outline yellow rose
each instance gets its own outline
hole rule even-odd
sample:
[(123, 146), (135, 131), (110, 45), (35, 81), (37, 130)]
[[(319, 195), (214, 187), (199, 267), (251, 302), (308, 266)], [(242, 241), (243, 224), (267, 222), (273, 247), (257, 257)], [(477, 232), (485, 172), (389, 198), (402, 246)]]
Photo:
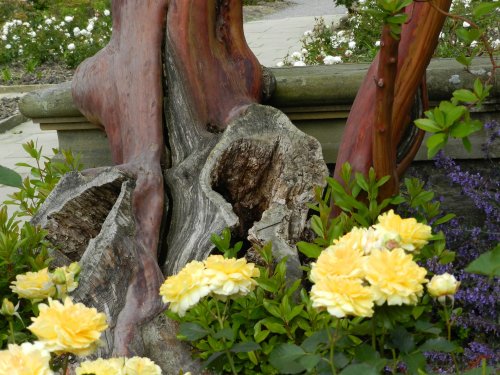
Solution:
[(363, 269), (363, 265), (365, 258), (360, 250), (353, 250), (352, 248), (344, 246), (342, 242), (335, 245), (330, 246), (321, 253), (316, 262), (312, 264), (310, 278), (312, 282), (316, 283), (323, 278), (329, 275), (334, 276), (340, 276), (348, 278), (358, 278), (363, 277), (364, 273)]
[(405, 250), (410, 251), (419, 250), (428, 243), (428, 241), (432, 236), (431, 227), (427, 225), (419, 223), (413, 218), (403, 219), (392, 210), (391, 210), (378, 217), (379, 224), (373, 226), (375, 227), (373, 228), (397, 233), (402, 238), (399, 246)]
[(170, 303), (169, 309), (181, 316), (185, 316), (186, 311), (198, 303), (200, 299), (206, 296), (210, 293), (211, 289), (208, 284), (208, 280), (205, 274), (205, 268), (202, 262), (196, 261), (192, 261), (185, 266), (178, 274), (167, 278), (160, 288), (160, 294), (165, 303)]
[(12, 282), (11, 289), (12, 291), (22, 298), (31, 299), (45, 299), (49, 297), (53, 297), (56, 291), (47, 267), (37, 272), (29, 272), (22, 274), (16, 276), (16, 280)]
[(49, 351), (45, 349), (44, 345), (38, 341), (34, 343), (24, 343), (20, 345), (10, 344), (8, 345), (8, 349), (0, 351), (0, 375), (53, 375), (53, 371), (49, 368), (49, 362), (51, 358)]
[(412, 255), (407, 254), (400, 247), (391, 251), (387, 250), (374, 250), (365, 263), (365, 277), (371, 284), (375, 302), (380, 305), (387, 301), (388, 305), (400, 305), (405, 304), (412, 305), (417, 303), (418, 299), (423, 293), (423, 284), (429, 280), (425, 279), (427, 271), (423, 268), (418, 266), (413, 260)]
[(52, 280), (55, 285), (58, 292), (58, 298), (62, 299), (69, 293), (73, 291), (78, 287), (78, 283), (77, 279), (80, 271), (80, 268), (77, 262), (75, 262), (70, 265), (56, 268), (53, 272), (52, 276)]
[(227, 259), (220, 255), (212, 255), (206, 259), (205, 264), (206, 269), (205, 273), (209, 280), (209, 283), (212, 289), (212, 293), (219, 296), (229, 296), (238, 294), (242, 296), (248, 294), (258, 283), (252, 278), (260, 276), (260, 270), (252, 263), (247, 263), (246, 258), (236, 259)]
[(460, 284), (453, 275), (447, 274), (449, 273), (445, 273), (441, 275), (434, 275), (430, 281), (427, 285), (427, 289), (429, 293), (432, 297), (436, 297), (440, 302), (444, 302), (447, 296), (452, 296), (456, 293), (458, 289)]
[(310, 294), (313, 308), (325, 309), (332, 315), (338, 318), (342, 318), (349, 315), (353, 316), (370, 317), (373, 315), (373, 296), (370, 288), (364, 287), (362, 279), (356, 278), (347, 278), (335, 276), (328, 276), (321, 278), (312, 288)]
[(100, 358), (93, 361), (88, 361), (82, 362), (76, 370), (76, 375), (92, 374), (97, 375), (126, 375), (124, 371), (125, 358), (116, 358), (104, 359)]
[(352, 250), (360, 253), (361, 255), (364, 254), (364, 246), (367, 229), (363, 228), (354, 227), (352, 230), (340, 238), (333, 241), (333, 245), (340, 245), (352, 249)]
[(67, 352), (80, 356), (85, 356), (91, 354), (97, 347), (101, 333), (107, 328), (106, 317), (103, 313), (98, 313), (96, 309), (87, 307), (81, 303), (74, 304), (68, 296), (63, 304), (56, 300), (49, 299), (48, 304), (39, 304), (40, 313), (38, 317), (32, 319), (33, 323), (27, 328), (34, 334), (45, 344), (48, 350), (53, 351), (59, 354)]
[(161, 375), (162, 373), (161, 368), (148, 358), (135, 357), (128, 359), (127, 358), (124, 369), (125, 371), (125, 375)]

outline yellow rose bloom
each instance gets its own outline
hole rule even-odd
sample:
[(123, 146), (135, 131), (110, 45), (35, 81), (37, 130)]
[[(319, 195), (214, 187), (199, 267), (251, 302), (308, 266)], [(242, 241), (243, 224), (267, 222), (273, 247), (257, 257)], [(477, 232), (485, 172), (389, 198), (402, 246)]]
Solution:
[(245, 295), (252, 291), (257, 284), (253, 277), (260, 277), (260, 270), (252, 263), (247, 263), (246, 258), (236, 259), (227, 259), (220, 255), (213, 255), (208, 257), (204, 263), (206, 268), (205, 273), (209, 280), (212, 289), (212, 293), (219, 296)]
[(107, 328), (106, 317), (103, 313), (98, 313), (96, 309), (87, 307), (81, 303), (74, 304), (68, 296), (63, 304), (56, 300), (49, 299), (48, 304), (39, 304), (40, 313), (38, 317), (32, 319), (33, 323), (27, 328), (34, 334), (45, 344), (48, 350), (61, 354), (66, 352), (74, 354), (78, 356), (85, 356), (91, 354), (97, 347), (101, 333)]
[(0, 375), (54, 375), (53, 371), (49, 368), (49, 362), (51, 358), (49, 351), (45, 349), (44, 345), (38, 341), (34, 343), (24, 343), (20, 345), (10, 344), (8, 345), (8, 349), (0, 351)]
[(431, 227), (427, 225), (419, 223), (413, 218), (403, 219), (392, 210), (391, 210), (378, 217), (379, 223), (373, 228), (398, 233), (401, 238), (400, 247), (408, 251), (419, 250), (428, 243), (428, 241), (432, 236)]
[(446, 273), (439, 275), (434, 275), (430, 281), (427, 285), (427, 289), (429, 293), (432, 297), (438, 298), (439, 302), (444, 302), (447, 296), (454, 296), (460, 286), (460, 282), (458, 282), (454, 276)]
[(340, 238), (333, 241), (333, 245), (338, 245), (352, 249), (352, 250), (361, 253), (359, 254), (364, 254), (364, 246), (367, 229), (363, 228), (354, 227), (352, 230)]
[(391, 251), (387, 250), (374, 250), (365, 263), (365, 277), (371, 285), (375, 301), (377, 305), (381, 305), (386, 302), (390, 305), (403, 305), (401, 304), (413, 305), (417, 303), (418, 299), (423, 293), (423, 283), (428, 281), (425, 277), (427, 272), (425, 268), (419, 267), (413, 260), (412, 255), (407, 254), (400, 247)]
[(127, 359), (125, 365), (124, 369), (125, 371), (125, 375), (161, 375), (162, 373), (161, 368), (148, 358), (136, 357), (132, 357), (134, 358)]
[(310, 278), (312, 282), (316, 283), (323, 278), (329, 275), (332, 276), (340, 276), (348, 278), (361, 278), (364, 274), (363, 265), (365, 258), (360, 250), (353, 249), (349, 247), (343, 246), (343, 242), (330, 246), (322, 252), (315, 263), (312, 263), (310, 275)]
[(185, 266), (178, 274), (167, 278), (160, 288), (160, 294), (165, 303), (170, 303), (169, 309), (181, 316), (185, 316), (186, 311), (198, 303), (200, 299), (206, 296), (210, 293), (211, 289), (208, 283), (208, 279), (205, 275), (205, 267), (203, 263), (198, 261), (192, 261)]
[(124, 371), (125, 358), (116, 358), (104, 359), (100, 358), (93, 361), (88, 361), (82, 362), (76, 370), (76, 375), (92, 374), (97, 375), (127, 375)]
[(31, 299), (45, 299), (55, 295), (56, 289), (47, 268), (46, 268), (36, 272), (29, 272), (22, 274), (16, 276), (16, 280), (12, 282), (11, 289), (12, 291), (22, 298)]
[(326, 309), (328, 313), (338, 318), (342, 318), (348, 316), (371, 317), (373, 314), (373, 296), (370, 288), (363, 287), (361, 278), (347, 278), (335, 276), (327, 276), (320, 279), (312, 288), (310, 294), (313, 307), (320, 309)]

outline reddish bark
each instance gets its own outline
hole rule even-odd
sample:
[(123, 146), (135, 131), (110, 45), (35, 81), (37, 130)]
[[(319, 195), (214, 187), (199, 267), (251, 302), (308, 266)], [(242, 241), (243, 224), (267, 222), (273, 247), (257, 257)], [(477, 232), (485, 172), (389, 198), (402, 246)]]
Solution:
[[(336, 165), (335, 175), (338, 179), (342, 164), (349, 162), (354, 170), (367, 174), (370, 167), (374, 166), (374, 157), (379, 160), (388, 159), (388, 156), (380, 156), (379, 153), (388, 152), (394, 156), (396, 148), (410, 120), (408, 116), (417, 90), (437, 44), (439, 34), (446, 17), (424, 2), (417, 2), (405, 9), (409, 16), (409, 20), (403, 27), (399, 46), (395, 92), (392, 114), (391, 149), (387, 151), (378, 146), (375, 157), (374, 142), (374, 129), (376, 118), (376, 98), (377, 86), (376, 77), (380, 60), (379, 54), (374, 60), (370, 67), (352, 106), (342, 140)], [(386, 175), (401, 175), (418, 150), (418, 147), (413, 147), (403, 161), (396, 168), (396, 172), (388, 173), (384, 171)], [(451, 0), (435, 0), (434, 2), (440, 9), (448, 10), (451, 4)], [(384, 195), (391, 195), (397, 192), (397, 184), (393, 184), (393, 191), (386, 191)], [(417, 141), (422, 141), (420, 135)]]
[(375, 78), (377, 87), (375, 99), (375, 120), (373, 134), (373, 165), (379, 177), (389, 175), (392, 177), (388, 182), (381, 187), (379, 193), (382, 199), (390, 196), (395, 189), (397, 189), (398, 177), (396, 174), (396, 149), (393, 145), (392, 132), (392, 111), (394, 99), (394, 92), (396, 79), (398, 48), (399, 41), (392, 37), (389, 26), (385, 26), (382, 33), (381, 46), (377, 75)]
[(192, 108), (208, 131), (222, 131), (230, 120), (249, 104), (259, 102), (262, 94), (262, 70), (260, 64), (246, 43), (243, 30), (242, 0), (172, 0), (168, 10), (167, 33), (178, 68), (189, 90)]

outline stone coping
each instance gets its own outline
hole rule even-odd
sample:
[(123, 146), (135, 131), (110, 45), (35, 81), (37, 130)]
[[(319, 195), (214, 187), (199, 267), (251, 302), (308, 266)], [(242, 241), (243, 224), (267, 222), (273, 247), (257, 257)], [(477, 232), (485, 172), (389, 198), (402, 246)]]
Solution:
[[(325, 118), (345, 118), (368, 68), (369, 64), (342, 64), (330, 66), (322, 66), (275, 68), (270, 68), (276, 79), (276, 90), (267, 104), (274, 106), (282, 110), (292, 118), (314, 118), (318, 116)], [(486, 78), (486, 74), (490, 67), (488, 59), (484, 58), (476, 58), (475, 63), (470, 70), (476, 74), (469, 73), (458, 63), (453, 59), (433, 59), (427, 71), (427, 78), (430, 101), (449, 99), (453, 90), (463, 87), (472, 87), (474, 80), (478, 77)], [(21, 100), (19, 104), (20, 111), (27, 117), (36, 119), (66, 117), (81, 117), (81, 114), (74, 104), (71, 94), (71, 82), (66, 82), (61, 84), (28, 93)], [(498, 73), (496, 81), (491, 91), (492, 103), (485, 107), (491, 107), (495, 111), (499, 111), (500, 85), (500, 73)], [(450, 81), (451, 75), (457, 75), (460, 81), (457, 85)]]

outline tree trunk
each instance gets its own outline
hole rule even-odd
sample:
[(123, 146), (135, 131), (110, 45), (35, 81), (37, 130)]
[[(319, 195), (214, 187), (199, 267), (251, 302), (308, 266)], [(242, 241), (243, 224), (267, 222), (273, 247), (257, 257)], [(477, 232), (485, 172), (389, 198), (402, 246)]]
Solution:
[(176, 325), (161, 314), (164, 307), (158, 293), (163, 278), (178, 271), (191, 259), (204, 259), (211, 251), (210, 235), (230, 226), (235, 239), (246, 241), (247, 246), (273, 241), (273, 251), (277, 258), (288, 257), (288, 277), (297, 279), (302, 273), (295, 244), (302, 237), (308, 209), (305, 203), (312, 202), (314, 187), (324, 184), (327, 171), (318, 141), (295, 128), (284, 114), (273, 108), (257, 104), (269, 88), (265, 86), (261, 66), (246, 44), (243, 33), (241, 0), (120, 0), (113, 2), (113, 35), (108, 46), (79, 67), (73, 80), (73, 96), (78, 107), (91, 120), (103, 126), (108, 136), (116, 167), (86, 171), (64, 177), (34, 220), (49, 230), (49, 238), (58, 249), (53, 254), (60, 264), (79, 259), (82, 269), (82, 282), (73, 297), (106, 313), (110, 324), (98, 356), (139, 355), (148, 356), (161, 366), (165, 374), (178, 374), (179, 370), (201, 373), (199, 365), (191, 360), (189, 349), (176, 339)]
[[(399, 47), (394, 98), (392, 107), (391, 130), (391, 137), (389, 150), (379, 147), (374, 151), (374, 142), (379, 142), (375, 136), (376, 109), (377, 77), (380, 61), (378, 54), (369, 69), (351, 109), (347, 122), (346, 129), (343, 135), (336, 164), (335, 175), (338, 179), (342, 164), (349, 162), (355, 171), (367, 174), (368, 170), (375, 164), (374, 159), (381, 160), (388, 159), (380, 153), (388, 152), (393, 158), (397, 153), (397, 148), (403, 140), (403, 136), (408, 126), (412, 125), (410, 114), (418, 88), (422, 81), (427, 67), (437, 45), (439, 35), (446, 17), (434, 9), (426, 2), (415, 2), (406, 9), (410, 19), (403, 27)], [(401, 177), (418, 150), (423, 135), (422, 133), (412, 140), (412, 144), (403, 155), (399, 156), (399, 163), (395, 166), (395, 171), (382, 170), (382, 174)], [(451, 4), (451, 0), (435, 0), (434, 4), (441, 9), (447, 11)], [(398, 184), (393, 183), (389, 191), (384, 191), (385, 197), (398, 193)]]

